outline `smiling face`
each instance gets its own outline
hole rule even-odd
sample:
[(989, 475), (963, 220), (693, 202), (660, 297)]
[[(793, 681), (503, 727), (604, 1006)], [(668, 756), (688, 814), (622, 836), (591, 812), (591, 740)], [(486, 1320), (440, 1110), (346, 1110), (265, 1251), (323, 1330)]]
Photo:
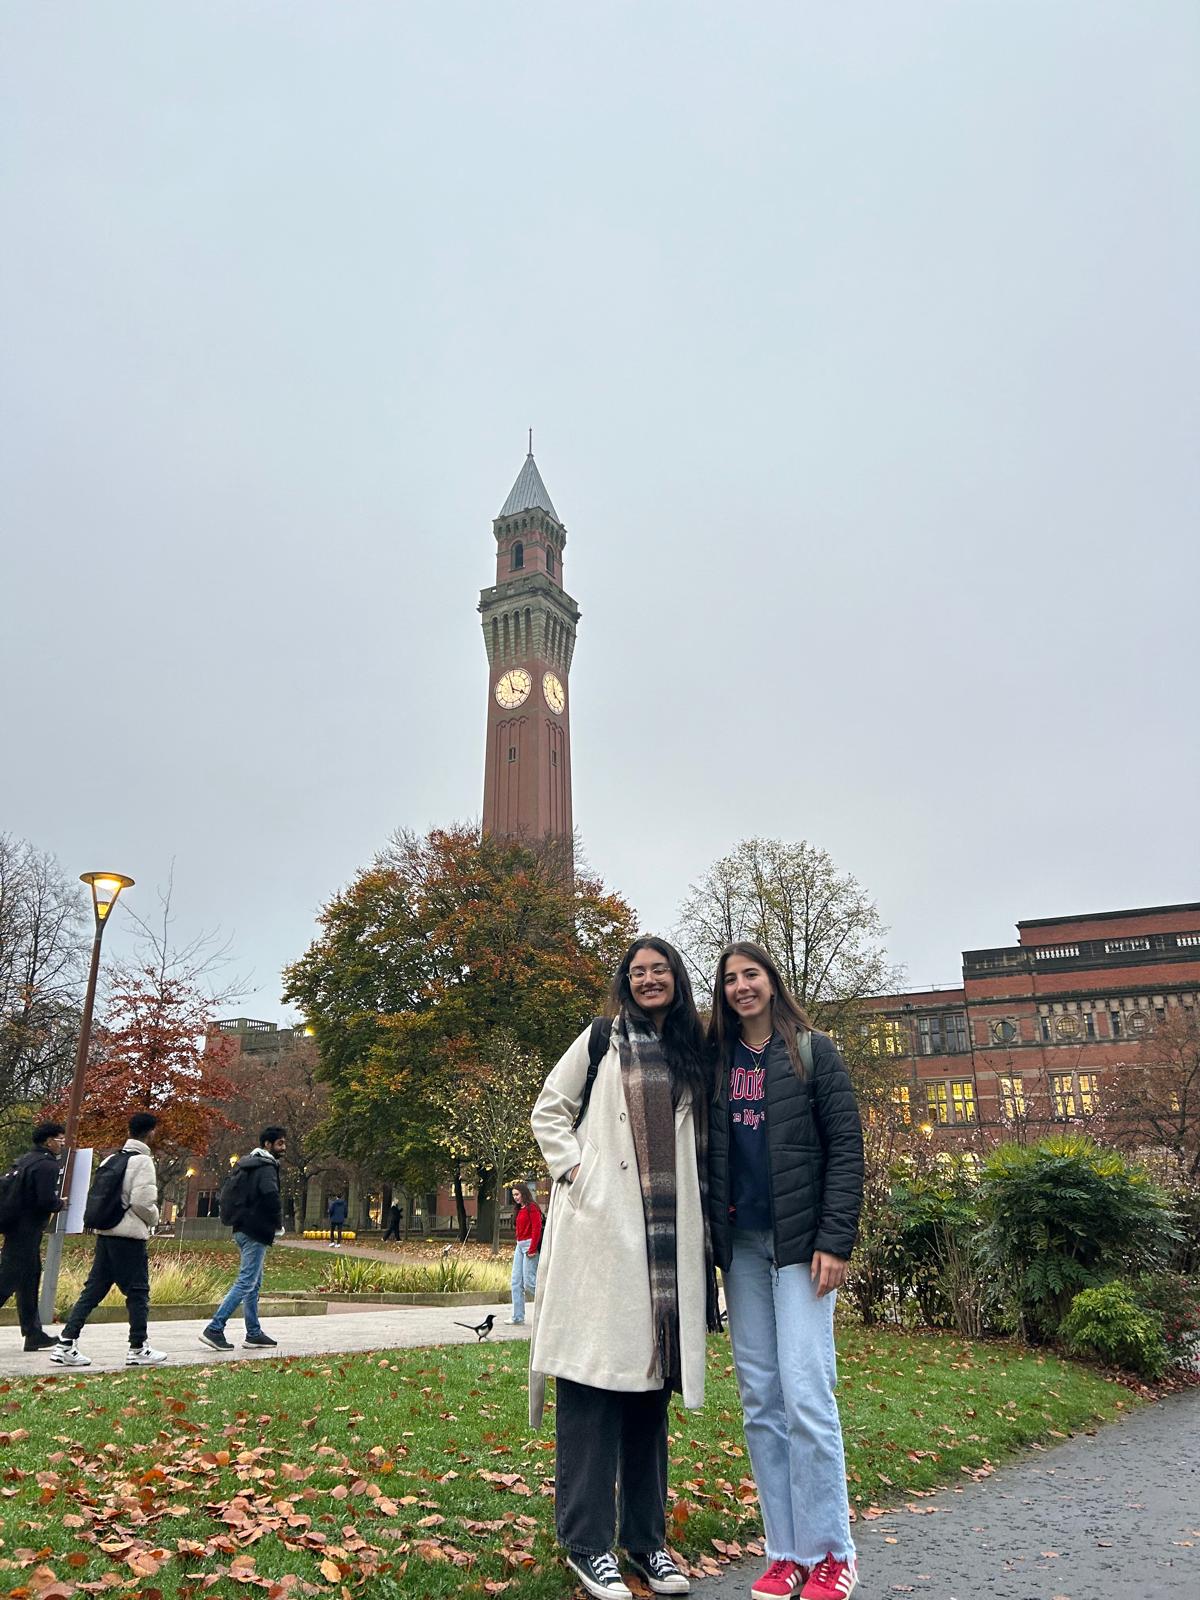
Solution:
[(761, 1023), (769, 1019), (774, 992), (769, 975), (763, 967), (747, 956), (734, 953), (726, 959), (722, 981), (724, 998), (735, 1015), (743, 1025), (756, 1021)]
[(675, 997), (675, 980), (667, 957), (652, 947), (644, 946), (634, 951), (628, 974), (630, 994), (635, 1004), (652, 1019), (664, 1017)]

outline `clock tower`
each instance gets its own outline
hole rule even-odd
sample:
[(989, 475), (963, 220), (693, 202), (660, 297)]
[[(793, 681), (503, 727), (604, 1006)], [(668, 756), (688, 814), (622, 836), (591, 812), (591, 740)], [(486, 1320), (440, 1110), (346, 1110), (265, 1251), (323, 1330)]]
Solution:
[(566, 534), (543, 482), (531, 450), (493, 526), (497, 555), (496, 584), (482, 591), (479, 606), (489, 667), (489, 684), (483, 826), (490, 834), (536, 842), (550, 836), (569, 840), (573, 837), (568, 682), (580, 611), (563, 586), (563, 556)]

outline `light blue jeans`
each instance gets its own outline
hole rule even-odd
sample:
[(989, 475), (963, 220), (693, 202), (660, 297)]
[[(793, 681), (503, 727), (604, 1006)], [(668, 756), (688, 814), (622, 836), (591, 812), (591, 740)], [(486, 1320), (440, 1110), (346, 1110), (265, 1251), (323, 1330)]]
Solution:
[(238, 1275), (209, 1324), (213, 1328), (223, 1331), (229, 1317), (242, 1305), (246, 1333), (256, 1335), (262, 1332), (258, 1312), (259, 1295), (268, 1245), (252, 1239), (240, 1231), (235, 1231), (233, 1237), (241, 1252), (241, 1261)]
[(518, 1240), (514, 1250), (511, 1285), (512, 1301), (512, 1319), (514, 1323), (524, 1322), (526, 1296), (532, 1299), (535, 1293), (538, 1264), (541, 1255), (529, 1255), (530, 1239)]
[(775, 1268), (771, 1235), (768, 1231), (734, 1230), (731, 1267), (724, 1274), (726, 1306), (747, 1442), (763, 1516), (768, 1558), (813, 1566), (829, 1554), (846, 1561), (854, 1557), (841, 1426), (835, 1395), (836, 1367), (833, 1328), (836, 1293), (817, 1299), (808, 1263)]

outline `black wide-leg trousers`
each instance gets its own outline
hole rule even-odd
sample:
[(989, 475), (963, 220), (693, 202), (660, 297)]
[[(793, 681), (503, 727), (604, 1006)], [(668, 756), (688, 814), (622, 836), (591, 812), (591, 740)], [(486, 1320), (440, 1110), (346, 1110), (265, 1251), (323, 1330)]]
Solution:
[(619, 1530), (619, 1544), (628, 1551), (642, 1554), (664, 1547), (666, 1534), (665, 1509), (667, 1483), (669, 1391), (664, 1388), (642, 1392), (619, 1392), (591, 1387), (559, 1377), (556, 1381), (556, 1532), (563, 1547), (591, 1555), (614, 1549), (614, 1532)]
[(3, 1247), (0, 1251), (0, 1306), (12, 1295), (15, 1299), (21, 1331), (27, 1339), (36, 1337), (42, 1330), (38, 1307), (38, 1301), (41, 1272), (41, 1250), (42, 1228), (18, 1225), (4, 1235)]

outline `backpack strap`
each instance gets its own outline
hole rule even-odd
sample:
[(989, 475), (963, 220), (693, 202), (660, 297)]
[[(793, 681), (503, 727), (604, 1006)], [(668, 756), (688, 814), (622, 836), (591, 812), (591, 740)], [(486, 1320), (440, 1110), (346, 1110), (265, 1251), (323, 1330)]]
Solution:
[(797, 1034), (797, 1043), (805, 1075), (811, 1078), (814, 1070), (812, 1038), (811, 1030), (799, 1030)]
[(586, 1113), (599, 1065), (608, 1051), (611, 1038), (612, 1018), (600, 1016), (593, 1019), (589, 1032), (588, 1045), (589, 1064), (581, 1104), (572, 1126), (573, 1132), (579, 1128)]

